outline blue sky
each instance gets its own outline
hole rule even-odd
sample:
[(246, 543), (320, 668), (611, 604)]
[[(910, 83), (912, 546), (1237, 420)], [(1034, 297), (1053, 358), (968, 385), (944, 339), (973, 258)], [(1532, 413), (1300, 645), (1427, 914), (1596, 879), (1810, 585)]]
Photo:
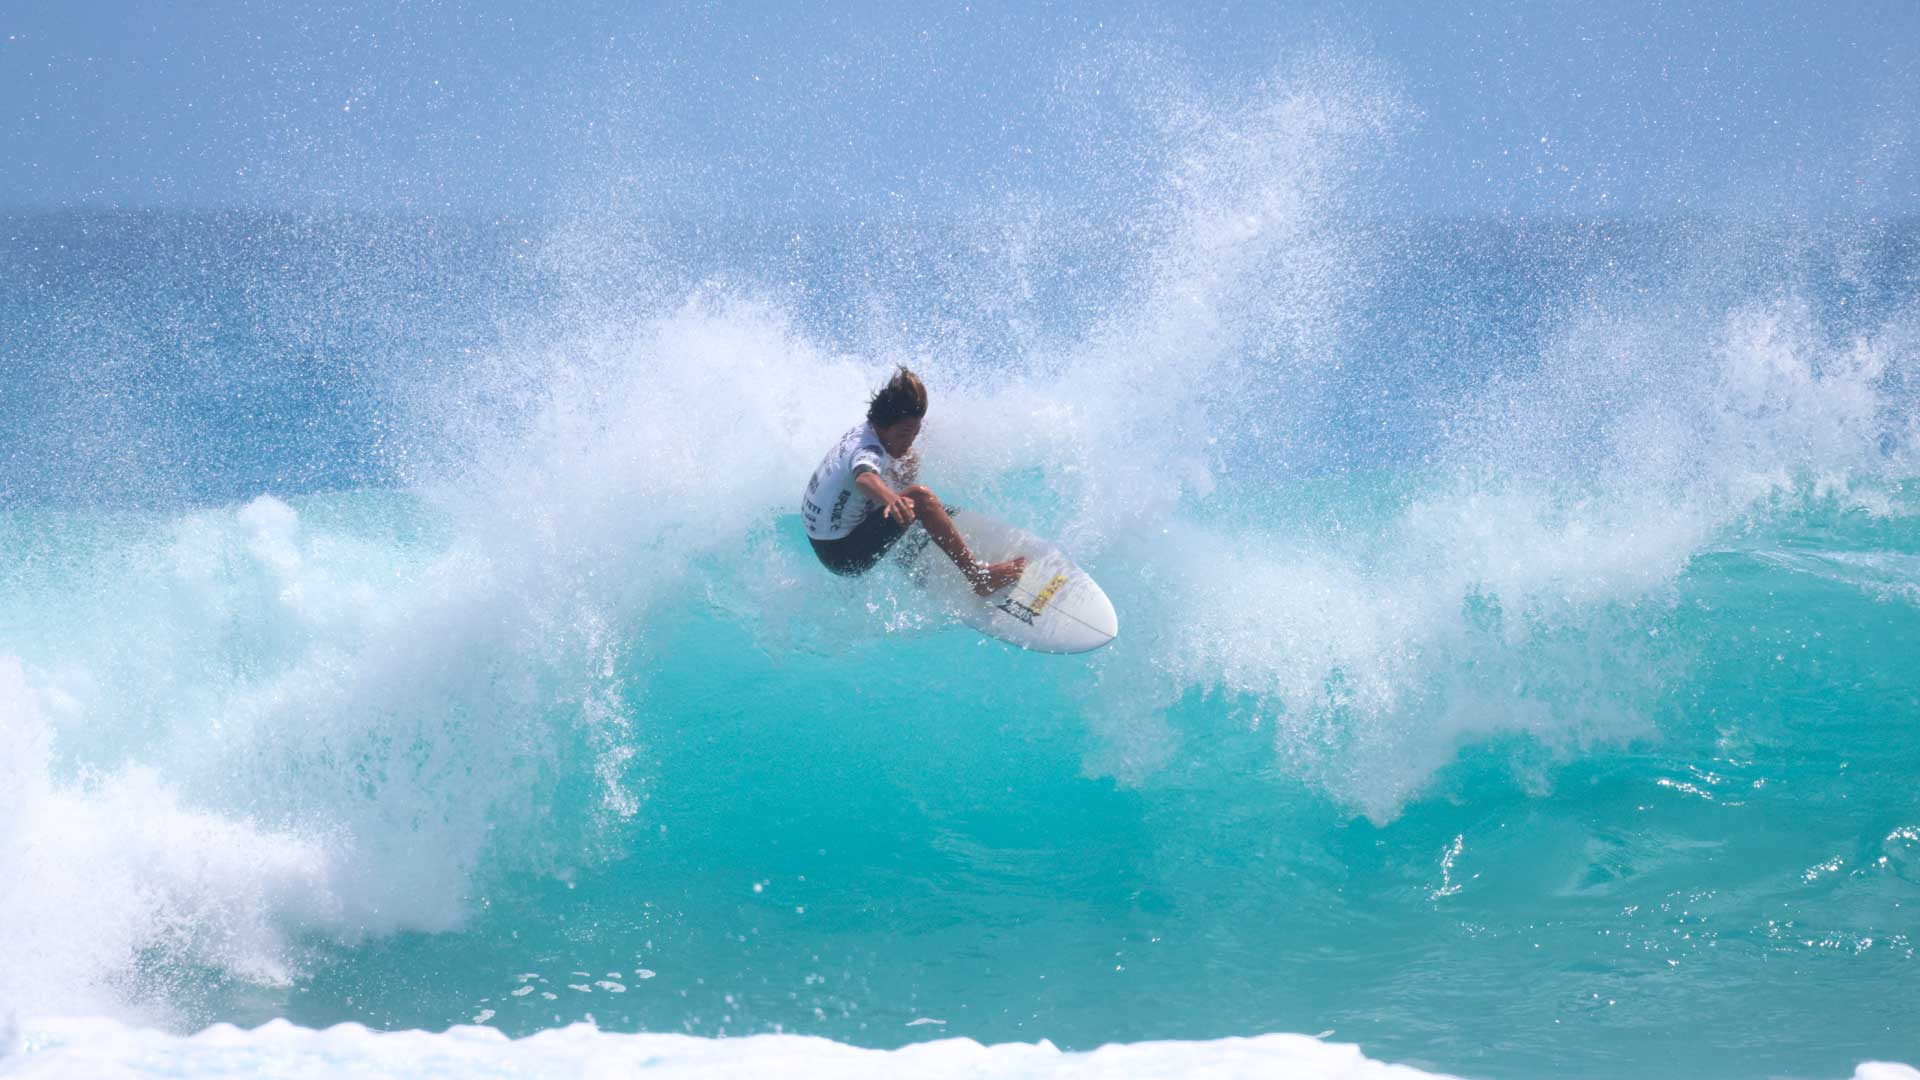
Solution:
[(530, 212), (635, 198), (657, 205), (857, 214), (890, 200), (938, 209), (994, 190), (1066, 197), (1088, 178), (1089, 143), (1126, 139), (1143, 100), (1235, 100), (1265, 80), (1296, 78), (1302, 57), (1340, 58), (1313, 68), (1332, 91), (1392, 99), (1395, 131), (1378, 150), (1395, 204), (1420, 214), (1793, 213), (1883, 215), (1920, 212), (1920, 2), (1685, 4), (1642, 3), (892, 4), (347, 4), (58, 2), (0, 1), (0, 205)]

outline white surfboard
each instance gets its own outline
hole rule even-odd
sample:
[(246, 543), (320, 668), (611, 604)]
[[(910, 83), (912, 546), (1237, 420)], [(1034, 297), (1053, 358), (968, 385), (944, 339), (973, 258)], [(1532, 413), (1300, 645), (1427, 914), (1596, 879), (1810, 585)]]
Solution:
[(950, 510), (951, 517), (977, 558), (992, 563), (1023, 556), (1029, 559), (1020, 581), (985, 598), (976, 595), (962, 573), (922, 529), (916, 529), (902, 541), (901, 559), (915, 579), (937, 603), (963, 623), (983, 633), (1033, 651), (1079, 654), (1113, 642), (1118, 632), (1117, 614), (1109, 598), (1087, 573), (1076, 566), (1055, 544), (983, 514), (966, 510)]

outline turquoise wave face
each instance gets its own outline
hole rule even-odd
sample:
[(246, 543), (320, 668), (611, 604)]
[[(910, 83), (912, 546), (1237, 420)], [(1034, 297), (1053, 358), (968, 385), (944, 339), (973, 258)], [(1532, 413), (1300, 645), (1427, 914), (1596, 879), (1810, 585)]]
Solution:
[[(355, 492), (175, 515), (9, 514), (10, 734), (44, 750), (16, 794), (14, 859), (31, 887), (9, 899), (35, 918), (9, 944), (37, 963), (8, 989), (73, 1002), (104, 991), (189, 1026), (214, 1019), (436, 1028), (477, 1018), (516, 1035), (587, 1018), (613, 1030), (799, 1031), (882, 1047), (939, 1034), (1069, 1045), (1329, 1028), (1379, 1056), (1471, 1072), (1537, 1074), (1577, 1058), (1598, 1074), (1658, 1064), (1707, 1073), (1841, 1068), (1845, 1059), (1908, 1055), (1900, 1012), (1915, 956), (1906, 912), (1920, 869), (1920, 806), (1913, 795), (1917, 532), (1913, 518), (1817, 504), (1722, 533), (1658, 587), (1513, 627), (1516, 617), (1479, 593), (1458, 605), (1457, 642), (1399, 640), (1390, 704), (1369, 700), (1371, 672), (1337, 667), (1306, 697), (1213, 657), (1179, 656), (1192, 624), (1211, 627), (1153, 562), (1101, 562), (1130, 632), (1089, 664), (1019, 653), (918, 611), (903, 578), (842, 583), (813, 572), (790, 514), (727, 541), (660, 587), (633, 623), (599, 628), (624, 647), (583, 655), (590, 633), (520, 611), (529, 594), (460, 546), (444, 512), (417, 497)], [(1241, 605), (1231, 612), (1266, 661), (1286, 612)], [(1323, 582), (1296, 577), (1296, 604), (1329, 603)], [(1725, 1034), (1702, 1038), (1699, 1015), (1720, 1017)]]
[[(183, 1029), (216, 1020), (537, 1030), (588, 1018), (611, 1030), (811, 1033), (878, 1047), (944, 1035), (1063, 1044), (1326, 1030), (1379, 1058), (1485, 1075), (1842, 1073), (1859, 1060), (1920, 1055), (1904, 1019), (1920, 831), (1920, 517), (1916, 516), (1913, 232), (1908, 225), (1791, 230), (1662, 224), (1388, 224), (1352, 217), (1341, 183), (1375, 125), (1364, 108), (1251, 109), (1184, 141), (1135, 229), (1087, 232), (1027, 216), (800, 237), (779, 220), (682, 240), (582, 225), (63, 217), (15, 222), (0, 267), (35, 286), (5, 299), (24, 373), (0, 409), (0, 832), (0, 1011), (126, 1015)], [(934, 388), (922, 477), (944, 497), (1056, 536), (1114, 597), (1122, 638), (1082, 659), (1021, 654), (949, 624), (895, 571), (839, 580), (813, 562), (795, 513), (807, 475), (893, 363), (912, 363)]]

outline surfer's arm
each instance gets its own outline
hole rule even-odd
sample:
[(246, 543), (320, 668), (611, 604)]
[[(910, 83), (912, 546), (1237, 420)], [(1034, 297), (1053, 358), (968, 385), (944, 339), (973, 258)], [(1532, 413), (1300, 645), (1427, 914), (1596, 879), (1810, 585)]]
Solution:
[(877, 470), (863, 469), (856, 475), (855, 484), (862, 492), (881, 506), (885, 515), (903, 526), (912, 524), (915, 515), (912, 503), (906, 497), (890, 489)]

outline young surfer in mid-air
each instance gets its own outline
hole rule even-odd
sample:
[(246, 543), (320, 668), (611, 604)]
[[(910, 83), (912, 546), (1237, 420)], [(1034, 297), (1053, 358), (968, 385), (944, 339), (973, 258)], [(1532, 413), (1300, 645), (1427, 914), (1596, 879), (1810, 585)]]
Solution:
[(1024, 557), (990, 565), (975, 558), (940, 501), (928, 487), (914, 483), (919, 457), (911, 451), (928, 407), (928, 394), (920, 379), (903, 366), (870, 400), (865, 423), (849, 431), (828, 453), (811, 478), (801, 506), (808, 537), (822, 564), (839, 575), (858, 575), (870, 569), (917, 521), (967, 578), (977, 595), (986, 596), (1017, 581), (1026, 565)]

